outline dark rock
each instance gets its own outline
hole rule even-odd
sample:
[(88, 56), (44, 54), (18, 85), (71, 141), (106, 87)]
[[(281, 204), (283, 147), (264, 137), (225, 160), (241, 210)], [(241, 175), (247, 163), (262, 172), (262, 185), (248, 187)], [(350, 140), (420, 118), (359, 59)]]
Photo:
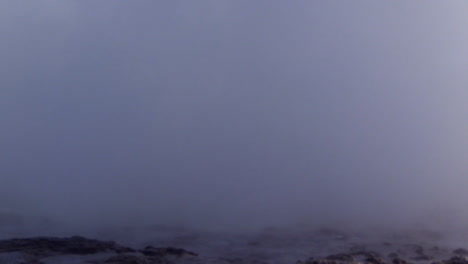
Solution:
[(96, 262), (96, 264), (171, 264), (178, 263), (185, 257), (194, 257), (199, 255), (192, 252), (187, 251), (183, 249), (175, 248), (161, 248), (147, 247), (143, 250), (138, 251), (143, 255), (137, 254), (121, 254), (116, 256), (112, 256), (103, 262)]
[(371, 264), (386, 264), (385, 260), (381, 259), (383, 258), (375, 257), (370, 257), (365, 259), (365, 262)]
[[(298, 262), (296, 263), (303, 264), (344, 264), (355, 263), (378, 264), (388, 264), (378, 253), (370, 251), (362, 251), (360, 252), (355, 252), (347, 254), (337, 254), (331, 255), (325, 258), (319, 259), (315, 259), (311, 258), (305, 261)], [(408, 264), (402, 261), (397, 263), (393, 262), (393, 264)], [(361, 261), (360, 259), (355, 257), (361, 257)]]
[(41, 237), (36, 238), (14, 239), (4, 240), (0, 241), (0, 253), (9, 252), (21, 252), (38, 257), (43, 257), (64, 254), (86, 255), (111, 251), (119, 253), (128, 252), (135, 252), (130, 248), (121, 246), (113, 242), (102, 241), (84, 238), (77, 236), (69, 238), (63, 238)]
[(261, 260), (253, 259), (255, 260), (253, 260), (249, 263), (254, 264), (270, 264), (268, 262)]
[(162, 262), (157, 260), (153, 260), (149, 259), (146, 257), (131, 255), (117, 255), (119, 256), (114, 256), (104, 261), (105, 264), (143, 264), (164, 263)]
[(392, 263), (393, 264), (408, 264), (408, 262), (404, 260), (397, 257), (398, 258), (393, 258)]
[(299, 262), (297, 263), (304, 264), (337, 264), (342, 263), (333, 260), (323, 259), (317, 259), (309, 258), (309, 259), (305, 261)]
[(348, 254), (335, 254), (333, 255), (327, 256), (326, 258), (322, 258), (318, 259), (310, 258), (304, 261), (300, 261), (296, 263), (307, 264), (336, 264), (351, 263), (355, 261), (354, 257), (352, 255)]
[(183, 256), (198, 256), (198, 254), (185, 250), (186, 249), (168, 247), (166, 248), (157, 248), (149, 246), (144, 249), (139, 251), (140, 252), (144, 255), (147, 256), (155, 256), (159, 257), (172, 256), (182, 257)]
[(20, 264), (45, 264), (45, 263), (38, 260), (31, 260), (33, 261), (28, 261)]
[(219, 260), (224, 263), (235, 264), (244, 264), (245, 262), (242, 258), (236, 257), (222, 257), (224, 258), (220, 258)]
[(453, 257), (448, 260), (443, 261), (444, 264), (468, 264), (468, 262), (466, 258), (458, 256), (454, 257)]

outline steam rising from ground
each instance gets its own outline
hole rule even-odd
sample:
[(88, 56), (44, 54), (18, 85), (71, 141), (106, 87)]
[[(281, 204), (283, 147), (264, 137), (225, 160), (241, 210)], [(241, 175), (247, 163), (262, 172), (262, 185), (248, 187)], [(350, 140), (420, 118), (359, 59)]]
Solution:
[(413, 225), (442, 228), (466, 220), (467, 152), (468, 44), (468, 4), (462, 1), (207, 1), (3, 1), (0, 5), (0, 71), (2, 75), (0, 82), (1, 207), (28, 215), (39, 215), (75, 226), (163, 224), (235, 229), (291, 224), (302, 224), (358, 227), (383, 226), (396, 228)]

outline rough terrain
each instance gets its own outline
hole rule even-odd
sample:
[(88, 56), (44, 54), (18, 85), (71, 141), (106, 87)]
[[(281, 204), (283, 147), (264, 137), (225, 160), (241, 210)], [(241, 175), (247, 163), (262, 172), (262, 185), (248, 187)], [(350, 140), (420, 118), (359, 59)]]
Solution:
[(217, 232), (206, 232), (166, 227), (153, 227), (144, 229), (130, 228), (102, 230), (97, 236), (101, 239), (92, 239), (79, 236), (61, 237), (42, 237), (12, 238), (0, 240), (0, 264), (57, 264), (61, 263), (92, 264), (156, 264), (189, 263), (238, 264), (248, 263), (265, 264), (393, 264), (468, 264), (468, 251), (460, 241), (450, 241), (437, 232), (417, 231), (394, 233), (373, 233), (346, 232), (323, 228), (317, 230), (277, 228), (271, 228), (256, 232), (239, 232), (235, 233)]

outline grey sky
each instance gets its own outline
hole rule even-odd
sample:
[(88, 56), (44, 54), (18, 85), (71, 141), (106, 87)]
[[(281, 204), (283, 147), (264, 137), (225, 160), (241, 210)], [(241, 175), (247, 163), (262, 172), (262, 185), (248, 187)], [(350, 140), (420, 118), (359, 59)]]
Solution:
[(185, 224), (257, 225), (299, 221), (332, 222), (344, 218), (356, 221), (364, 215), (372, 221), (392, 220), (410, 221), (440, 209), (461, 211), (466, 200), (468, 144), (468, 74), (468, 3), (464, 1), (332, 1), (208, 1), (80, 1), (46, 0), (42, 1), (3, 1), (0, 5), (0, 131), (2, 190), (12, 201), (57, 218), (102, 221), (121, 219), (123, 214), (133, 215), (132, 221), (155, 221)]

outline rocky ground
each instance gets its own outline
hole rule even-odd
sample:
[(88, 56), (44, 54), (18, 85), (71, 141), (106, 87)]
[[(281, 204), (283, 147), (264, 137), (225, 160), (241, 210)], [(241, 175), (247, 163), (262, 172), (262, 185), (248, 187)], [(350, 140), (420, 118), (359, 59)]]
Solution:
[(134, 249), (120, 245), (114, 242), (89, 239), (83, 237), (75, 236), (67, 238), (41, 237), (32, 238), (10, 239), (0, 241), (0, 263), (23, 264), (71, 263), (114, 264), (124, 263), (128, 264), (151, 263), (176, 263), (180, 261), (187, 261), (191, 259), (195, 260), (198, 254), (177, 248), (157, 248), (149, 246), (139, 250)]
[(462, 242), (449, 241), (438, 233), (425, 231), (412, 232), (370, 234), (345, 232), (329, 229), (321, 229), (317, 230), (269, 228), (259, 232), (237, 233), (205, 232), (164, 227), (155, 227), (144, 229), (127, 228), (101, 231), (98, 235), (102, 240), (91, 239), (78, 236), (64, 237), (9, 238), (0, 241), (0, 264), (56, 264), (60, 263), (115, 264), (157, 264), (187, 263), (238, 264), (248, 263), (263, 264), (281, 264), (285, 263), (296, 264), (438, 264), (468, 264), (468, 250), (464, 249)]

